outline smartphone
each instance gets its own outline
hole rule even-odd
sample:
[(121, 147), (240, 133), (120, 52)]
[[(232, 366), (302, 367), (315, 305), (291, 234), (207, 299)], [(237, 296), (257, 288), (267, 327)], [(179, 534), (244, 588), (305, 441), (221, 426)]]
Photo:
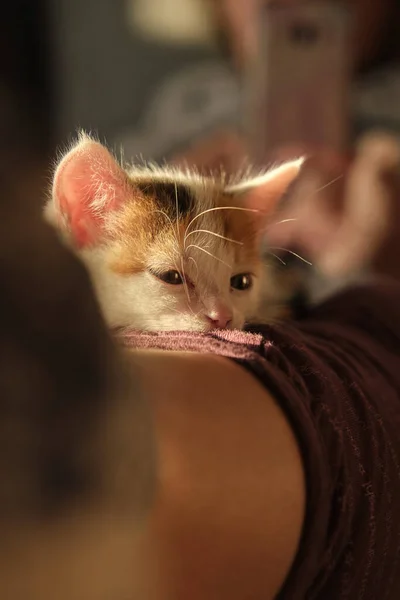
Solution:
[(251, 161), (262, 166), (277, 158), (293, 157), (307, 151), (328, 148), (333, 152), (346, 152), (349, 140), (349, 97), (351, 72), (350, 65), (350, 13), (337, 1), (319, 0), (300, 2), (300, 1), (268, 3), (260, 9), (256, 55), (247, 72), (246, 128)]

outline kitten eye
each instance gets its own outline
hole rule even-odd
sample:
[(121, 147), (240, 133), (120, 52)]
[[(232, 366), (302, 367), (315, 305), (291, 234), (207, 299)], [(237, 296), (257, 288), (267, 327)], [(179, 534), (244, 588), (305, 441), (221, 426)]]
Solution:
[(253, 282), (252, 275), (248, 273), (241, 273), (243, 274), (238, 274), (232, 277), (230, 281), (231, 288), (236, 290), (243, 291), (247, 290), (251, 288)]
[(152, 273), (153, 275), (162, 281), (169, 284), (174, 285), (179, 285), (183, 284), (183, 279), (180, 273), (176, 270), (170, 270), (160, 273)]

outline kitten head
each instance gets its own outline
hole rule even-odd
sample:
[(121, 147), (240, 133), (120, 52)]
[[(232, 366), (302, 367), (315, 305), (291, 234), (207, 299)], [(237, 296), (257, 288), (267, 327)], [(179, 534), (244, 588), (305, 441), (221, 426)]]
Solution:
[(106, 321), (112, 327), (131, 327), (149, 330), (191, 330), (206, 331), (213, 328), (242, 328), (245, 323), (257, 318), (263, 272), (259, 245), (262, 232), (277, 203), (299, 172), (302, 160), (287, 163), (255, 179), (229, 185), (222, 176), (217, 179), (167, 168), (135, 167), (124, 171), (105, 147), (85, 136), (81, 136), (80, 141), (62, 158), (55, 173), (52, 198), (46, 209), (47, 216), (60, 230), (89, 268)]

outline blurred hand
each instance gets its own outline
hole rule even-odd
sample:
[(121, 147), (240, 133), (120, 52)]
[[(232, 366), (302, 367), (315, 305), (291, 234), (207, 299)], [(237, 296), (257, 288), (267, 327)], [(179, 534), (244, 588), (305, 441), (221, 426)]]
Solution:
[(400, 148), (396, 140), (385, 134), (374, 133), (367, 136), (360, 143), (354, 159), (347, 168), (343, 168), (328, 155), (318, 155), (306, 162), (303, 170), (286, 204), (268, 231), (268, 242), (274, 246), (297, 249), (327, 276), (342, 276), (366, 267), (371, 267), (383, 274), (388, 274), (400, 278), (400, 269), (397, 259), (400, 249)]

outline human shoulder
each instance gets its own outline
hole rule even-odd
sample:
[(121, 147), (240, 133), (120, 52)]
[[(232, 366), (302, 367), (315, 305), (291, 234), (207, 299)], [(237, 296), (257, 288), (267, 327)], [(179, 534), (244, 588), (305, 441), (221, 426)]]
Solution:
[(297, 550), (302, 528), (305, 505), (305, 487), (302, 463), (298, 446), (288, 421), (267, 388), (241, 366), (221, 356), (189, 352), (168, 352), (156, 350), (136, 350), (132, 354), (145, 393), (153, 408), (159, 449), (159, 502), (154, 514), (155, 530), (159, 535), (161, 560), (174, 575), (171, 581), (173, 598), (228, 598), (258, 597), (273, 598), (285, 579)]

